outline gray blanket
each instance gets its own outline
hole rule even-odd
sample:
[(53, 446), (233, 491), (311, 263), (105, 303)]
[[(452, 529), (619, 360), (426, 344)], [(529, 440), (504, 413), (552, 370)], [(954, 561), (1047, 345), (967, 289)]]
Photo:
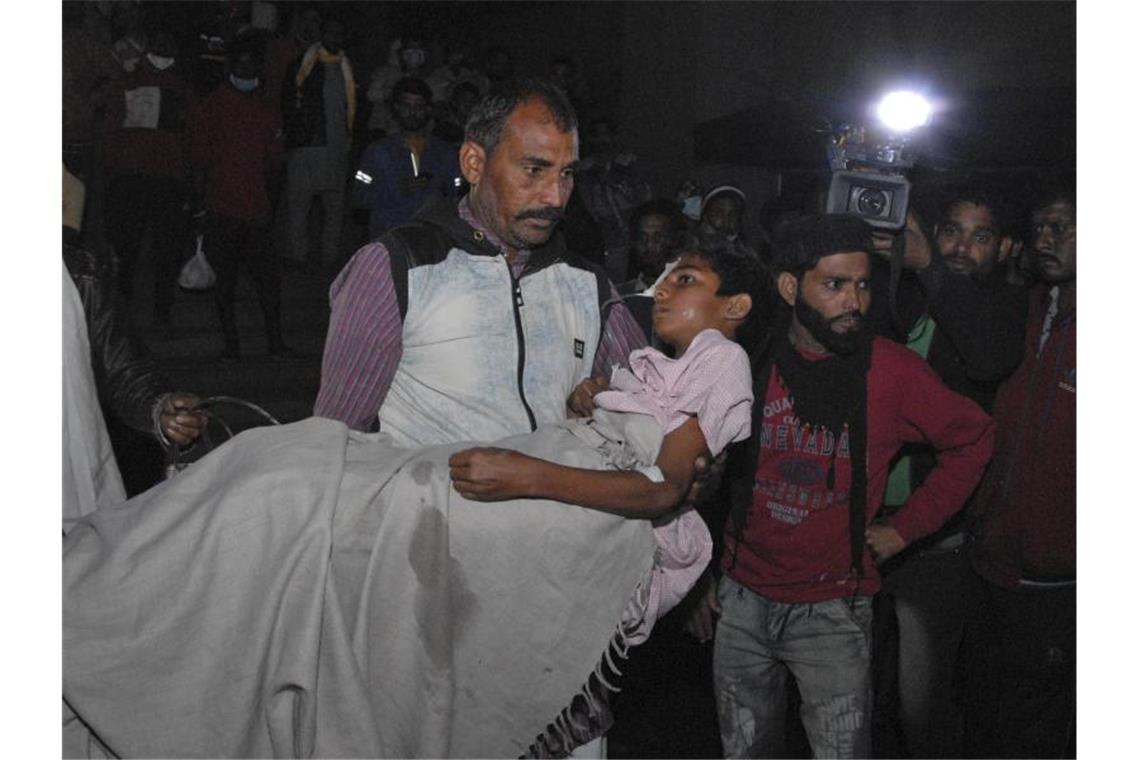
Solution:
[[(393, 447), (383, 434), (355, 434), (337, 422), (315, 418), (290, 425), (245, 432), (177, 476), (125, 504), (87, 516), (63, 540), (64, 699), (85, 744), (65, 737), (65, 755), (95, 748), (91, 734), (115, 755), (137, 757), (503, 757), (521, 755), (581, 690), (613, 637), (624, 607), (648, 579), (655, 546), (650, 524), (545, 501), (467, 502), (450, 488), (446, 458), (469, 443), (415, 450)], [(597, 424), (571, 422), (497, 443), (556, 461), (594, 469), (652, 463), (660, 443), (660, 428), (640, 415), (613, 415)]]

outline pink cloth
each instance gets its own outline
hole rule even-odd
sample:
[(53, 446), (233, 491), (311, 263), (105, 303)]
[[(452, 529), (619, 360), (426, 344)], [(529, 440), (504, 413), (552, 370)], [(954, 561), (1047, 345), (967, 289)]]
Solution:
[[(599, 407), (613, 411), (649, 414), (658, 420), (667, 435), (695, 414), (710, 451), (714, 457), (730, 443), (748, 438), (751, 430), (752, 379), (747, 352), (715, 330), (709, 329), (699, 333), (682, 356), (672, 360), (653, 348), (635, 350), (629, 357), (630, 370), (615, 368), (609, 389), (593, 397)], [(647, 639), (657, 619), (681, 602), (702, 574), (711, 557), (712, 539), (702, 518), (691, 508), (656, 522), (653, 528), (657, 549), (649, 583), (642, 586), (623, 614), (622, 625), (630, 644), (638, 644)]]
[(681, 358), (671, 359), (653, 348), (635, 350), (629, 356), (629, 370), (619, 367), (612, 374), (609, 390), (598, 393), (593, 399), (598, 407), (615, 411), (653, 415), (663, 427), (666, 435), (695, 414), (710, 451), (715, 458), (729, 443), (747, 438), (750, 432), (752, 393), (750, 364), (745, 350), (713, 329), (706, 329), (697, 335)]

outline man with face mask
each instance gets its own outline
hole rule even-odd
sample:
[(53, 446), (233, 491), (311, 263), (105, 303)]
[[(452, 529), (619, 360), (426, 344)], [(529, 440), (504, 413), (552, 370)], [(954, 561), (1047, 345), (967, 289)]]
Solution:
[(286, 258), (298, 263), (308, 260), (308, 218), (314, 196), (320, 196), (322, 208), (321, 261), (326, 265), (335, 264), (341, 257), (340, 242), (344, 208), (347, 163), (356, 108), (356, 86), (352, 67), (345, 52), (346, 30), (343, 22), (330, 18), (325, 21), (320, 40), (289, 66), (282, 92), (282, 114), (288, 151), (285, 196), (287, 223)]
[(284, 35), (269, 40), (266, 45), (266, 59), (262, 94), (279, 119), (281, 118), (281, 94), (289, 65), (301, 57), (315, 43), (319, 40), (322, 26), (320, 13), (317, 7), (300, 5), (290, 8), (292, 3), (283, 5), (284, 10), (293, 10), (288, 32)]
[(430, 121), (431, 89), (420, 79), (406, 77), (397, 82), (392, 95), (391, 109), (400, 131), (367, 147), (354, 177), (352, 189), (354, 207), (369, 210), (369, 240), (375, 240), (388, 229), (409, 222), (415, 213), (433, 200), (443, 198), (458, 199), (461, 185), (457, 147), (429, 134), (427, 130)]
[[(794, 677), (803, 699), (801, 717), (815, 757), (868, 757), (870, 750), (870, 652), (871, 598), (881, 586), (875, 566), (938, 527), (961, 506), (979, 480), (992, 451), (993, 423), (975, 403), (948, 390), (918, 357), (892, 341), (872, 337), (865, 326), (870, 300), (871, 228), (857, 216), (829, 215), (789, 223), (778, 231), (773, 253), (778, 293), (784, 305), (754, 377), (753, 435), (729, 460), (727, 473), (731, 506), (718, 592), (710, 588), (691, 617), (690, 630), (705, 638), (711, 637), (715, 613), (714, 679), (725, 757), (783, 757), (787, 675)], [(884, 525), (871, 524), (881, 502), (890, 461), (906, 442), (929, 441), (939, 452), (938, 464), (904, 507)]]
[(291, 354), (282, 341), (279, 258), (269, 243), (269, 225), (272, 213), (268, 188), (279, 165), (282, 150), (280, 126), (259, 92), (262, 52), (254, 38), (237, 39), (228, 50), (228, 77), (201, 104), (194, 115), (192, 154), (195, 166), (196, 206), (204, 215), (204, 248), (217, 275), (215, 298), (225, 344), (223, 359), (236, 362), (240, 357), (239, 337), (235, 318), (234, 299), (239, 267), (247, 270), (252, 277), (262, 311), (269, 355), (283, 357)]
[(465, 84), (475, 88), (475, 101), (489, 89), (489, 82), (483, 75), (469, 65), (469, 50), (462, 42), (454, 41), (444, 47), (444, 63), (437, 67), (425, 80), (431, 88), (434, 100), (439, 103), (445, 103), (451, 100), (457, 86)]
[(106, 234), (118, 259), (117, 288), (127, 304), (133, 300), (136, 265), (145, 235), (150, 232), (154, 266), (154, 321), (160, 324), (169, 323), (180, 256), (187, 243), (189, 228), (185, 208), (189, 180), (187, 114), (195, 98), (178, 65), (178, 52), (172, 36), (164, 30), (153, 30), (147, 35), (152, 42), (136, 67), (117, 82), (110, 97), (103, 121), (103, 143), (107, 185), (105, 216)]

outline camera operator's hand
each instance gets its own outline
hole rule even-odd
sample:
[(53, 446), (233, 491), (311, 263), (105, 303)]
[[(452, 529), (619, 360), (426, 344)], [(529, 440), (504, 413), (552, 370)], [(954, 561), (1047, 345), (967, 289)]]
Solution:
[(904, 268), (915, 271), (920, 271), (925, 269), (930, 265), (932, 256), (930, 242), (923, 230), (922, 224), (914, 210), (908, 210), (904, 230), (894, 233), (876, 230), (873, 234), (873, 247), (875, 252), (887, 258), (891, 255), (892, 246), (897, 236), (901, 234), (905, 236), (905, 249), (902, 261)]

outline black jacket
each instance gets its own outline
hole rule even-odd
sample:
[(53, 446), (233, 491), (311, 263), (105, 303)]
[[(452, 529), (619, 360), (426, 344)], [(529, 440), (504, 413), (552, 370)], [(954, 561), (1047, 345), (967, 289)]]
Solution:
[(104, 409), (131, 427), (147, 434), (154, 434), (152, 412), (156, 400), (169, 389), (170, 385), (131, 334), (126, 316), (115, 304), (116, 300), (112, 262), (78, 245), (74, 231), (64, 228), (63, 260), (83, 303), (91, 352), (91, 360), (98, 392)]
[(934, 249), (930, 266), (916, 275), (904, 273), (896, 297), (899, 324), (895, 326), (888, 314), (886, 284), (889, 277), (886, 264), (876, 261), (876, 267), (883, 267), (874, 275), (871, 322), (876, 333), (903, 342), (921, 315), (930, 314), (936, 325), (927, 361), (949, 388), (972, 399), (988, 412), (991, 408), (998, 385), (1016, 369), (1022, 358), (1027, 309), (1026, 289), (1007, 283), (1000, 265), (982, 280), (949, 271), (938, 252)]
[(324, 96), (324, 66), (316, 65), (298, 90), (294, 83), (303, 58), (299, 57), (288, 66), (285, 73), (281, 94), (281, 108), (283, 127), (287, 149), (302, 147), (319, 147), (327, 144)]
[[(933, 249), (931, 266), (916, 275), (904, 276), (900, 281), (897, 301), (902, 331), (883, 329), (886, 319), (880, 315), (877, 328), (888, 337), (905, 341), (905, 336), (924, 313), (930, 315), (936, 324), (927, 358), (928, 364), (951, 390), (969, 398), (989, 414), (1000, 383), (1012, 374), (1022, 361), (1028, 304), (1026, 289), (1006, 282), (1001, 264), (982, 279), (951, 273), (938, 251)], [(917, 487), (935, 465), (934, 453), (926, 446), (908, 446), (899, 454), (910, 455), (912, 486)], [(962, 517), (960, 512), (941, 529), (923, 541), (922, 546), (931, 545), (960, 528)], [(873, 298), (881, 298), (879, 309), (882, 316), (885, 294), (876, 293)]]

